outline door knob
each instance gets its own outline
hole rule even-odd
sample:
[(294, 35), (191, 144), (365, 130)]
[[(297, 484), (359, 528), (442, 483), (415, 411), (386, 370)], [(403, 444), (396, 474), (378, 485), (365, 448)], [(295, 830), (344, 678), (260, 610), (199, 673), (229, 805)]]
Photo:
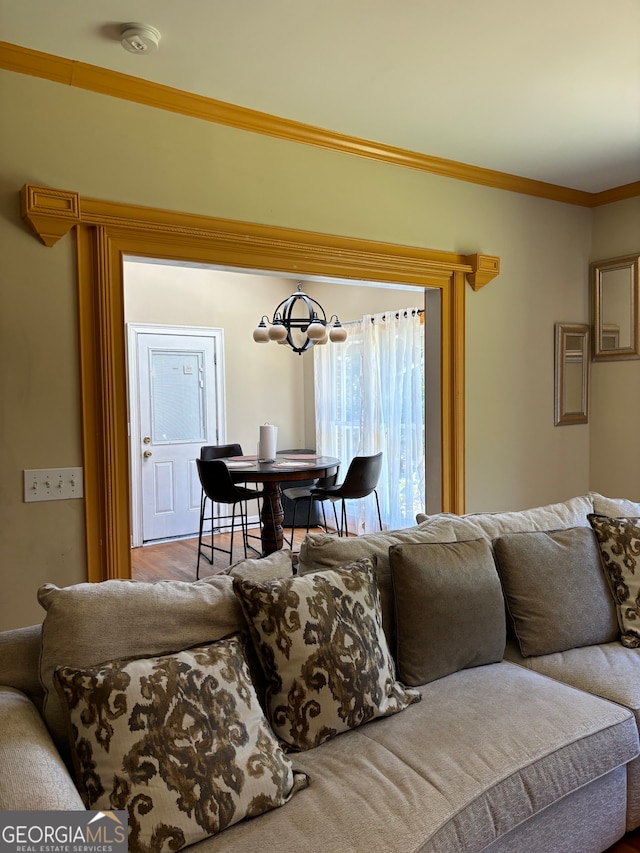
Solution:
[(152, 456), (152, 452), (148, 450), (145, 450), (143, 454), (144, 458), (148, 458)]
[(143, 443), (147, 444), (151, 443), (151, 437), (147, 436), (146, 435), (143, 439)]

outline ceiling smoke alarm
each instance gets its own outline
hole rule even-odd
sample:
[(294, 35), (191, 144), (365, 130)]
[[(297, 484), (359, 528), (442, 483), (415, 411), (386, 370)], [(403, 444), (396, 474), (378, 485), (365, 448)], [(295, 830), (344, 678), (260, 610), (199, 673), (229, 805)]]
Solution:
[(155, 51), (158, 47), (161, 36), (160, 32), (154, 27), (147, 25), (135, 23), (127, 23), (121, 27), (121, 41), (122, 45), (127, 51), (138, 54), (147, 53)]

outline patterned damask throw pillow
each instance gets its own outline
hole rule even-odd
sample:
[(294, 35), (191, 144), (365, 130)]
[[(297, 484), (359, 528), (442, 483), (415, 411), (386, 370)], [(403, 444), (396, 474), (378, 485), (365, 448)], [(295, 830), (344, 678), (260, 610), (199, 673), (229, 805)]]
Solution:
[(267, 712), (274, 732), (291, 749), (308, 750), (338, 734), (376, 718), (395, 714), (421, 698), (419, 693), (404, 686), (396, 680), (395, 666), (382, 627), (380, 597), (372, 561), (363, 558), (339, 568), (290, 578), (261, 581), (234, 578), (234, 588), (246, 617), (267, 681)]
[(620, 640), (623, 645), (629, 648), (640, 648), (640, 518), (612, 518), (591, 513), (588, 518), (598, 540), (605, 570), (615, 599), (621, 632)]
[(129, 815), (129, 851), (174, 851), (219, 832), (246, 817), (252, 817), (287, 803), (292, 795), (309, 783), (306, 775), (296, 773), (268, 725), (251, 682), (242, 641), (237, 635), (216, 642), (173, 654), (144, 659), (110, 662), (90, 668), (58, 667), (53, 680), (68, 711), (77, 783), (88, 809), (125, 809)]

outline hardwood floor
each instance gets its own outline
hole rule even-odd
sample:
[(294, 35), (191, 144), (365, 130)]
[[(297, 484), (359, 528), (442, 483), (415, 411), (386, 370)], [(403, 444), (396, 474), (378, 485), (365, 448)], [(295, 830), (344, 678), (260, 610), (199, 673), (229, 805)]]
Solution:
[[(149, 545), (132, 549), (132, 580), (149, 582), (167, 580), (195, 581), (198, 539), (196, 538), (180, 540), (154, 545)], [(229, 556), (216, 551), (213, 566), (203, 557), (200, 562), (200, 577), (205, 577), (225, 569), (229, 564)], [(235, 533), (233, 563), (245, 558), (240, 535)], [(216, 544), (225, 548), (229, 547), (230, 534), (216, 534)], [(306, 530), (296, 530), (294, 545), (294, 552), (298, 551)], [(247, 556), (255, 557), (258, 555), (249, 550)], [(290, 530), (285, 528), (285, 536), (289, 538)], [(319, 527), (310, 532), (322, 532)]]
[[(139, 581), (150, 582), (164, 580), (194, 581), (196, 578), (197, 538), (187, 539), (132, 549), (132, 579)], [(607, 851), (607, 853), (640, 853), (640, 829), (627, 835)], [(213, 567), (206, 560), (201, 559), (200, 576), (204, 577), (222, 570), (229, 565), (228, 555), (216, 553)], [(240, 537), (236, 535), (234, 545), (234, 562), (243, 559), (244, 555)], [(216, 534), (222, 547), (228, 548), (229, 534)], [(304, 536), (304, 530), (296, 533), (294, 551), (299, 550), (299, 544)], [(248, 556), (257, 556), (249, 552)], [(287, 529), (284, 534), (290, 535)], [(312, 532), (322, 532), (318, 529)]]
[(606, 853), (638, 853), (640, 850), (640, 830), (638, 830), (628, 834), (616, 844), (609, 849)]

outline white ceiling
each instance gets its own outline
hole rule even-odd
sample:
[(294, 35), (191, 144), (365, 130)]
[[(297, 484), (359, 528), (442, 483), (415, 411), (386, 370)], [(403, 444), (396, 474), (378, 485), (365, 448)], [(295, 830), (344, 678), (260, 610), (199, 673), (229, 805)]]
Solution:
[[(263, 112), (409, 150), (587, 191), (596, 192), (640, 180), (640, 0), (317, 0), (46, 0), (0, 0), (0, 37), (3, 41), (110, 69)], [(158, 51), (137, 56), (127, 52), (119, 44), (119, 25), (132, 21), (150, 24), (162, 32)]]

